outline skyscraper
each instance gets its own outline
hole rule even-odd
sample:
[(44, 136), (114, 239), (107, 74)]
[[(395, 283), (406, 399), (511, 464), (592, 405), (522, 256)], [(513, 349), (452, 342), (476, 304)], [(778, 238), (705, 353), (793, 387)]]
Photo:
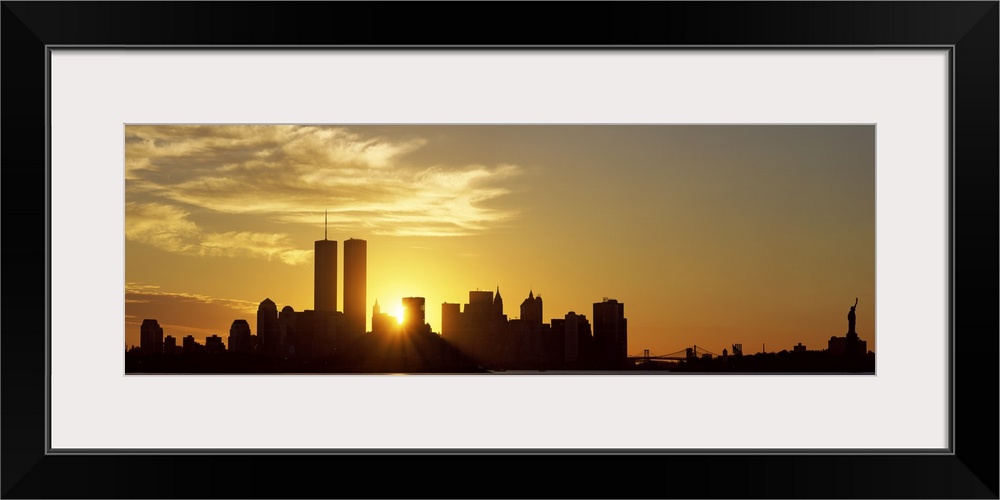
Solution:
[(337, 310), (337, 241), (327, 239), (326, 219), (325, 215), (324, 239), (315, 241), (314, 262), (314, 310), (323, 311), (333, 312)]
[(260, 304), (257, 311), (257, 335), (263, 351), (275, 355), (280, 354), (281, 350), (279, 344), (278, 310), (275, 303), (266, 297)]
[(542, 300), (540, 296), (534, 296), (533, 291), (529, 291), (529, 297), (522, 302), (520, 309), (520, 314), (521, 320), (533, 330), (540, 330), (543, 319), (543, 315)]
[(248, 322), (244, 319), (238, 319), (233, 321), (227, 343), (229, 352), (250, 352), (254, 351), (254, 337), (251, 332)]
[(344, 292), (343, 309), (349, 334), (356, 335), (365, 333), (366, 329), (366, 256), (367, 244), (365, 240), (351, 238), (344, 242), (344, 281), (343, 288)]
[(428, 325), (425, 322), (425, 297), (403, 297), (402, 302), (404, 313), (404, 317), (403, 328), (405, 332), (410, 333), (424, 332), (429, 333)]
[(606, 368), (616, 368), (623, 367), (627, 360), (627, 320), (624, 316), (624, 305), (616, 300), (604, 298), (603, 302), (593, 303), (594, 327), (594, 339), (597, 352), (597, 361), (600, 366)]
[(161, 354), (163, 351), (163, 330), (159, 325), (157, 320), (153, 319), (144, 319), (140, 328), (140, 352), (144, 354)]

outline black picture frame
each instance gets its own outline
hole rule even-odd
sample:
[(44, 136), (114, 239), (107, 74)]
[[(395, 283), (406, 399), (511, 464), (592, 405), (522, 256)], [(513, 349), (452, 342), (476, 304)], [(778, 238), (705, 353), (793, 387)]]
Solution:
[[(999, 2), (705, 2), (525, 3), (123, 2), (4, 2), (2, 9), (2, 125), (6, 240), (1, 251), (9, 272), (2, 327), (2, 494), (4, 498), (119, 498), (490, 497), (887, 498), (998, 498), (998, 322), (996, 313), (998, 236), (998, 40)], [(529, 454), (367, 454), (363, 455), (143, 454), (47, 454), (46, 421), (48, 234), (47, 46), (163, 46), (414, 46), (654, 47), (669, 46), (821, 47), (950, 47), (952, 79), (952, 325), (952, 451), (944, 454)], [(368, 481), (372, 471), (384, 471), (385, 480)], [(21, 268), (35, 271), (29, 279), (13, 273)]]

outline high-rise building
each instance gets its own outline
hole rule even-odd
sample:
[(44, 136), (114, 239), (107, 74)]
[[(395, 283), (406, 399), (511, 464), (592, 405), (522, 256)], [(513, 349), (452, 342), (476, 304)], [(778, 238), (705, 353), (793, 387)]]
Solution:
[(624, 315), (624, 305), (616, 300), (604, 298), (603, 302), (593, 303), (593, 334), (595, 347), (596, 361), (601, 367), (608, 368), (623, 367), (627, 360), (627, 321)]
[(533, 291), (529, 291), (529, 296), (521, 303), (520, 310), (520, 317), (522, 321), (533, 329), (540, 329), (543, 322), (543, 313), (542, 300), (540, 296), (534, 296)]
[(402, 302), (404, 313), (403, 328), (405, 332), (410, 333), (426, 330), (425, 313), (425, 301), (424, 297), (403, 297)]
[(163, 350), (163, 330), (158, 324), (157, 319), (144, 319), (140, 328), (140, 352), (144, 354), (161, 354)]
[(173, 354), (177, 353), (176, 338), (170, 335), (166, 335), (164, 339), (164, 345), (163, 350), (164, 354)]
[(263, 351), (275, 355), (279, 354), (281, 350), (279, 344), (280, 331), (278, 325), (278, 311), (275, 303), (267, 298), (259, 304), (257, 315), (257, 335)]
[(382, 335), (390, 333), (398, 330), (398, 320), (394, 317), (382, 312), (377, 300), (376, 301), (373, 307), (372, 320), (372, 334)]
[(221, 337), (217, 335), (213, 335), (206, 338), (205, 348), (206, 352), (213, 353), (218, 353), (225, 352), (225, 345), (224, 345)]
[(233, 321), (228, 339), (228, 350), (231, 352), (252, 352), (254, 349), (252, 334), (248, 322), (244, 319), (238, 319)]
[(183, 349), (183, 353), (187, 354), (198, 353), (203, 346), (195, 341), (194, 337), (191, 335), (189, 335), (185, 337), (184, 336), (182, 345)]
[(462, 327), (461, 326), (462, 317), (460, 309), (460, 304), (456, 303), (442, 303), (441, 326), (441, 333), (443, 337), (452, 342), (460, 340)]
[(503, 301), (497, 286), (497, 290), (493, 300), (493, 309), (492, 316), (496, 318), (503, 316)]
[(592, 339), (590, 324), (585, 315), (577, 314), (571, 310), (565, 316), (563, 324), (564, 326), (564, 360), (567, 365), (573, 367), (584, 365), (589, 361), (590, 355), (590, 346)]
[(477, 291), (469, 291), (469, 303), (465, 304), (464, 312), (466, 319), (470, 325), (475, 325), (477, 328), (488, 323), (492, 316), (494, 300), (493, 291)]
[(327, 231), (325, 226), (324, 231), (324, 239), (315, 241), (314, 260), (314, 309), (318, 311), (325, 311), (332, 312), (337, 310), (337, 241), (327, 239)]
[(287, 305), (280, 311), (278, 317), (279, 339), (279, 344), (281, 348), (280, 356), (294, 356), (296, 347), (299, 343), (296, 327), (297, 314), (291, 306)]
[(344, 296), (343, 301), (343, 309), (349, 334), (358, 335), (366, 332), (366, 258), (367, 244), (365, 240), (351, 238), (344, 242), (343, 289)]

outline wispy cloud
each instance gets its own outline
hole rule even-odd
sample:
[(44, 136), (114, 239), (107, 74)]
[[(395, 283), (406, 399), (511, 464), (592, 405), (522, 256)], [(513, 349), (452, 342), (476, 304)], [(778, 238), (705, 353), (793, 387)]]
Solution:
[(329, 209), (331, 229), (349, 231), (360, 227), (379, 235), (457, 236), (476, 233), (515, 216), (515, 211), (486, 205), (510, 192), (504, 183), (522, 172), (516, 165), (460, 165), (414, 165), (403, 162), (405, 155), (428, 144), (420, 137), (399, 138), (367, 137), (343, 127), (257, 126), (126, 126), (126, 193), (128, 201), (142, 201), (144, 211), (158, 210), (176, 225), (157, 232), (142, 226), (134, 226), (130, 238), (174, 251), (197, 251), (206, 255), (244, 255), (268, 258), (278, 256), (290, 264), (302, 258), (278, 235), (231, 232), (196, 237), (197, 229), (178, 206), (188, 206), (224, 214), (249, 214), (284, 223), (317, 224), (317, 212)]
[(167, 251), (193, 255), (212, 256), (263, 258), (270, 260), (276, 258), (293, 265), (308, 262), (311, 255), (310, 251), (294, 248), (286, 234), (243, 232), (210, 233), (202, 231), (197, 225), (188, 219), (189, 213), (176, 207), (157, 203), (142, 204), (129, 201), (126, 205), (125, 230), (127, 239), (152, 245)]
[(206, 234), (200, 244), (199, 251), (201, 255), (220, 256), (243, 256), (268, 259), (279, 258), (287, 264), (298, 264), (307, 262), (312, 255), (312, 251), (295, 249), (288, 241), (287, 235), (246, 232), (227, 232), (223, 233)]
[(188, 213), (176, 207), (159, 203), (151, 203), (143, 204), (130, 202), (126, 203), (125, 220), (125, 234), (127, 239), (149, 244), (168, 251), (177, 252), (188, 252), (196, 245), (196, 241), (200, 234), (197, 225), (187, 219)]
[(141, 304), (167, 300), (177, 302), (196, 303), (206, 305), (218, 306), (244, 313), (255, 313), (260, 304), (249, 301), (234, 299), (220, 298), (190, 293), (162, 291), (161, 286), (129, 282), (125, 286), (125, 293), (126, 303)]

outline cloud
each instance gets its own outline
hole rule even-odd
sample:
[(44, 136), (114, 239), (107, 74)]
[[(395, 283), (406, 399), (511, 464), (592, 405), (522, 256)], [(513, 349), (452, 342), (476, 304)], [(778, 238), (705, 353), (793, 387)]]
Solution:
[[(222, 214), (262, 216), (273, 222), (318, 225), (318, 213), (329, 209), (331, 230), (348, 231), (360, 228), (382, 235), (458, 236), (476, 233), (517, 216), (516, 211), (488, 205), (511, 191), (503, 184), (523, 171), (516, 165), (483, 166), (412, 165), (403, 161), (406, 154), (426, 146), (426, 139), (415, 137), (401, 138), (367, 137), (342, 127), (258, 125), (254, 126), (126, 126), (126, 196), (154, 204), (191, 206)], [(203, 238), (201, 249), (208, 254), (229, 253), (223, 235), (254, 245), (260, 243), (243, 233), (224, 233), (209, 241)], [(260, 250), (239, 250), (256, 256), (296, 261), (298, 254), (275, 251), (286, 243), (272, 240)], [(168, 248), (187, 243), (187, 239), (155, 241), (147, 237), (144, 241)]]
[(308, 250), (297, 250), (288, 241), (287, 235), (246, 232), (226, 232), (225, 233), (206, 234), (200, 244), (200, 255), (236, 257), (234, 256), (243, 256), (268, 259), (279, 258), (287, 264), (299, 264), (308, 262), (313, 252)]
[(242, 313), (256, 313), (259, 303), (244, 300), (219, 298), (190, 293), (163, 291), (160, 286), (131, 282), (126, 282), (125, 287), (125, 293), (126, 303), (140, 304), (169, 301), (173, 302), (196, 303), (206, 305), (218, 306)]
[(171, 252), (186, 252), (192, 249), (194, 245), (193, 241), (200, 235), (200, 231), (196, 225), (187, 219), (188, 213), (173, 206), (156, 203), (141, 204), (137, 203), (126, 203), (125, 220), (125, 234), (127, 239), (152, 245)]
[(188, 219), (189, 213), (176, 207), (157, 203), (145, 203), (126, 202), (125, 233), (128, 240), (152, 245), (167, 251), (192, 255), (232, 257), (262, 258), (270, 260), (276, 258), (288, 264), (294, 265), (308, 262), (312, 252), (295, 248), (287, 235), (276, 233), (240, 232), (212, 233), (204, 232), (193, 222)]

